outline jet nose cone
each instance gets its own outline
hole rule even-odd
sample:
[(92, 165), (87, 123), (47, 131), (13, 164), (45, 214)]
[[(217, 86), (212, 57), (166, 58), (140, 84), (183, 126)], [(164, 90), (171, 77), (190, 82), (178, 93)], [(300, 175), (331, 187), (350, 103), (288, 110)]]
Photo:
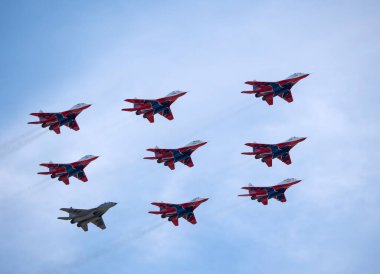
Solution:
[(113, 202), (113, 206), (117, 205), (117, 203), (115, 202)]
[(184, 96), (187, 92), (186, 91), (182, 91), (178, 93), (177, 98), (180, 97)]

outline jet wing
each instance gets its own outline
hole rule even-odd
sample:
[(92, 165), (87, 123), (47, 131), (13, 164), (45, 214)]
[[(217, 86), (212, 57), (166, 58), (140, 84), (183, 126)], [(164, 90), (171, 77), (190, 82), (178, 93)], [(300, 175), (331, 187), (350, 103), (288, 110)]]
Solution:
[(68, 123), (64, 125), (68, 127), (71, 129), (76, 131), (80, 130), (78, 123), (77, 124), (76, 120), (73, 120)]
[(175, 168), (174, 160), (172, 159), (165, 162), (166, 167), (167, 166), (172, 170), (176, 169)]
[(293, 102), (293, 99), (292, 94), (290, 91), (283, 94), (278, 95), (283, 99), (289, 103)]
[(263, 158), (264, 162), (266, 163), (268, 167), (272, 167), (272, 157), (270, 156), (268, 157)]
[(166, 109), (158, 113), (167, 119), (169, 120), (173, 120), (174, 118), (173, 114), (172, 113), (170, 108), (166, 108)]
[(281, 194), (275, 197), (274, 198), (281, 202), (284, 202), (282, 203), (286, 202), (286, 198), (284, 194)]
[(180, 162), (189, 167), (193, 167), (194, 165), (192, 161), (191, 157), (189, 157), (183, 160), (180, 160)]
[(264, 205), (267, 205), (268, 203), (268, 198), (266, 197), (264, 198), (262, 198), (258, 201), (260, 202)]
[(60, 134), (60, 127), (58, 123), (54, 123), (56, 124), (52, 124), (49, 129), (53, 130), (56, 134)]
[(154, 123), (154, 115), (153, 111), (149, 111), (151, 112), (146, 112), (143, 117), (147, 119), (149, 119), (147, 120), (151, 123)]
[(286, 155), (282, 155), (277, 158), (286, 164), (289, 165), (292, 163), (292, 162), (289, 154), (284, 154)]
[(170, 216), (170, 221), (176, 226), (178, 226), (179, 222), (178, 224), (178, 216), (172, 216), (171, 218)]
[(265, 95), (263, 98), (268, 104), (269, 105), (273, 105), (273, 94), (267, 94), (269, 95)]
[(68, 174), (63, 174), (65, 175), (59, 176), (59, 180), (63, 182), (64, 184), (69, 185), (69, 179)]
[(197, 223), (194, 213), (189, 213), (185, 215), (182, 217), (192, 224), (196, 224)]
[(88, 224), (87, 223), (83, 223), (79, 226), (86, 232), (88, 231)]
[(100, 217), (90, 222), (92, 223), (98, 227), (103, 230), (106, 229), (106, 226), (102, 218), (103, 217)]
[(74, 177), (82, 181), (83, 182), (87, 182), (88, 180), (88, 178), (87, 178), (85, 173), (83, 172), (81, 172), (76, 174), (75, 173)]

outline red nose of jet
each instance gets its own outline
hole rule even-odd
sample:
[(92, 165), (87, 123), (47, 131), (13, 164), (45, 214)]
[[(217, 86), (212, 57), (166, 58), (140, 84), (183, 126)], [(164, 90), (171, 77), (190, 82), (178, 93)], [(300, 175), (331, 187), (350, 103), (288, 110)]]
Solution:
[(200, 203), (206, 202), (209, 198), (204, 198), (200, 200)]

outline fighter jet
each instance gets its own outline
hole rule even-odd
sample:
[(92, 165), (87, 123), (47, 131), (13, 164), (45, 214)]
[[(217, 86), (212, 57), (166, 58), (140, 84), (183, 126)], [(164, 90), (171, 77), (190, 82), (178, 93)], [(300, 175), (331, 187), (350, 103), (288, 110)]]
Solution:
[(61, 112), (51, 113), (43, 112), (42, 110), (38, 113), (31, 113), (30, 115), (39, 117), (39, 121), (32, 122), (28, 122), (28, 124), (42, 124), (41, 126), (44, 128), (49, 127), (49, 130), (53, 130), (56, 134), (60, 134), (60, 127), (64, 125), (76, 131), (80, 129), (76, 121), (76, 117), (85, 109), (89, 108), (92, 105), (83, 103), (80, 103), (72, 107), (70, 110)]
[(69, 217), (58, 217), (58, 219), (65, 220), (70, 220), (70, 223), (73, 224), (77, 223), (77, 227), (81, 227), (86, 233), (88, 230), (88, 223), (92, 223), (98, 227), (103, 230), (107, 228), (106, 227), (102, 217), (109, 209), (117, 204), (113, 202), (106, 202), (95, 208), (89, 209), (75, 209), (71, 207), (69, 208), (61, 208), (60, 210), (64, 211), (69, 213)]
[(300, 80), (308, 76), (310, 74), (298, 73), (294, 73), (284, 80), (276, 82), (265, 82), (259, 81), (253, 80), (255, 81), (248, 81), (244, 84), (252, 85), (253, 89), (250, 91), (242, 91), (242, 93), (249, 94), (255, 94), (255, 97), (262, 97), (262, 100), (266, 101), (269, 105), (273, 105), (273, 97), (278, 96), (285, 100), (289, 103), (293, 101), (292, 93), (291, 92), (291, 88)]
[(195, 216), (193, 212), (199, 205), (208, 200), (208, 198), (200, 198), (198, 197), (187, 203), (179, 204), (175, 204), (159, 202), (155, 202), (151, 203), (151, 204), (159, 207), (159, 211), (150, 211), (147, 213), (156, 214), (161, 214), (161, 218), (168, 218), (168, 221), (170, 221), (176, 226), (178, 226), (178, 219), (182, 217), (186, 220), (192, 224), (196, 224), (197, 222)]
[(50, 171), (46, 172), (38, 172), (38, 174), (45, 175), (51, 175), (51, 178), (55, 178), (58, 177), (58, 180), (61, 181), (67, 185), (69, 185), (69, 177), (73, 176), (78, 179), (86, 183), (88, 180), (84, 171), (84, 168), (90, 163), (99, 157), (99, 156), (86, 155), (76, 162), (66, 164), (46, 163), (40, 164), (40, 166), (48, 167)]
[(285, 203), (286, 202), (285, 191), (290, 187), (302, 181), (298, 180), (293, 178), (294, 179), (287, 179), (283, 181), (276, 185), (267, 187), (256, 187), (251, 185), (253, 184), (250, 184), (246, 187), (242, 187), (242, 189), (248, 190), (250, 194), (241, 194), (237, 196), (250, 196), (252, 200), (258, 200), (256, 201), (263, 203), (261, 204), (267, 205), (268, 203), (268, 199), (274, 198), (281, 202)]
[(180, 162), (189, 167), (193, 167), (194, 165), (192, 160), (191, 155), (195, 150), (202, 146), (208, 142), (197, 140), (191, 142), (184, 147), (179, 148), (175, 149), (162, 149), (157, 147), (148, 149), (147, 150), (155, 153), (155, 157), (144, 157), (144, 159), (153, 160), (157, 160), (157, 163), (164, 163), (164, 165), (169, 167), (171, 170), (175, 170), (175, 162)]
[(180, 97), (186, 94), (188, 92), (180, 91), (173, 91), (164, 97), (157, 99), (127, 99), (124, 101), (129, 102), (134, 104), (134, 108), (125, 108), (121, 110), (131, 112), (136, 111), (136, 115), (140, 115), (143, 114), (143, 117), (147, 119), (150, 123), (154, 123), (154, 115), (158, 113), (163, 116), (169, 120), (173, 120), (174, 117), (171, 111), (170, 106)]
[(277, 158), (289, 166), (292, 162), (290, 157), (289, 152), (294, 146), (300, 142), (304, 141), (307, 137), (293, 137), (282, 143), (274, 144), (250, 143), (246, 143), (245, 145), (253, 148), (253, 152), (244, 152), (241, 154), (250, 155), (255, 155), (256, 160), (261, 158), (261, 161), (266, 163), (268, 167), (272, 167), (272, 159)]

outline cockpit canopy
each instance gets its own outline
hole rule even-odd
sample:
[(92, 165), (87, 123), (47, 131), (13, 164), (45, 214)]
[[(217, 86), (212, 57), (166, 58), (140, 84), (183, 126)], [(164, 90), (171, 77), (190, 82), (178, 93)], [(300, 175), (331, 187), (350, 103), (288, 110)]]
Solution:
[(295, 182), (293, 181), (297, 181), (297, 179), (293, 178), (289, 178), (277, 184), (278, 185), (280, 185)]
[(70, 109), (76, 109), (89, 105), (84, 103), (83, 103), (79, 103), (75, 105)]
[(293, 137), (289, 138), (286, 142), (290, 142), (300, 140), (298, 139), (302, 139), (299, 137)]
[(193, 146), (199, 144), (203, 142), (202, 140), (196, 140), (191, 142), (186, 146)]
[(173, 96), (177, 95), (178, 94), (182, 93), (182, 91), (173, 91), (169, 93), (166, 97)]
[(290, 79), (299, 77), (305, 75), (305, 73), (295, 73), (291, 75), (286, 79)]
[(81, 160), (86, 160), (96, 157), (96, 156), (91, 155), (87, 155), (83, 157), (79, 160), (83, 161)]

